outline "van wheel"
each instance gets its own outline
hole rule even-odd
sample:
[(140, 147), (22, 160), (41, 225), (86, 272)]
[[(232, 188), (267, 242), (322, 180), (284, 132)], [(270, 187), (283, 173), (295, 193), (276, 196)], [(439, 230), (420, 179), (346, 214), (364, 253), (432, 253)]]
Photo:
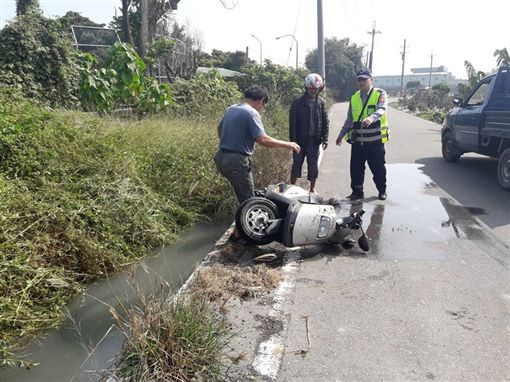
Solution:
[(453, 135), (450, 131), (446, 131), (442, 138), (442, 155), (445, 161), (455, 163), (460, 159), (461, 154), (458, 149)]
[(498, 180), (501, 187), (506, 191), (510, 191), (510, 148), (507, 148), (501, 155), (499, 159), (498, 166)]

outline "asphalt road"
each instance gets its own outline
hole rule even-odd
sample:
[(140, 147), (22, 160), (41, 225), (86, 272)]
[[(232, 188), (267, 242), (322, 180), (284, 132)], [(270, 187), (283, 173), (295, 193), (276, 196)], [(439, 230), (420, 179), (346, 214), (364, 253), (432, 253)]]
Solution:
[[(260, 346), (252, 367), (261, 375), (280, 381), (422, 380), (502, 381), (510, 379), (510, 253), (509, 249), (510, 195), (499, 188), (496, 177), (496, 161), (469, 154), (457, 164), (446, 163), (441, 159), (439, 125), (390, 109), (391, 140), (386, 146), (388, 169), (388, 200), (379, 202), (368, 168), (365, 183), (365, 201), (352, 203), (344, 200), (342, 207), (345, 213), (365, 209), (364, 227), (370, 240), (371, 250), (366, 254), (357, 249), (347, 251), (336, 247), (307, 247), (289, 252), (284, 270), (286, 290), (281, 292), (269, 316), (282, 321), (282, 330)], [(333, 145), (348, 105), (340, 104), (334, 106), (330, 144), (321, 163), (318, 190), (324, 196), (344, 196), (350, 194), (348, 165), (350, 146), (345, 143), (340, 147)]]
[[(414, 163), (423, 166), (419, 169), (426, 175), (439, 187), (452, 198), (465, 207), (471, 207), (480, 209), (478, 219), (489, 227), (493, 233), (510, 247), (510, 193), (500, 188), (497, 179), (497, 160), (475, 154), (464, 154), (458, 163), (448, 163), (443, 160), (441, 154), (440, 125), (422, 119), (391, 108), (388, 115), (391, 129), (391, 139), (386, 148), (386, 159), (388, 164), (407, 163)], [(341, 149), (329, 154), (339, 158), (341, 166), (341, 174), (346, 177), (346, 182), (342, 182), (339, 190), (327, 190), (340, 193), (344, 196), (350, 194), (348, 168), (350, 148), (344, 144)], [(335, 104), (333, 109), (332, 118), (333, 123), (330, 140), (333, 142), (339, 131), (339, 126), (343, 122), (348, 104)], [(370, 173), (367, 169), (366, 184), (371, 187)]]

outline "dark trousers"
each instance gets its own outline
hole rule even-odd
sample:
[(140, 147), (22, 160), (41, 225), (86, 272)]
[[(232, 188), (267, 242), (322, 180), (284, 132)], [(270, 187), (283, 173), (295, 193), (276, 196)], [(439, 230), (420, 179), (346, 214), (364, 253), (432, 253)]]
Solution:
[(309, 137), (309, 138), (305, 145), (302, 145), (300, 153), (293, 152), (293, 162), (291, 170), (291, 176), (298, 178), (300, 178), (302, 174), (302, 168), (305, 156), (307, 160), (307, 177), (308, 181), (312, 181), (318, 179), (318, 161), (320, 149), (320, 145), (315, 144), (313, 137)]
[(365, 163), (368, 162), (368, 165), (373, 175), (373, 180), (380, 194), (386, 192), (386, 179), (385, 156), (385, 149), (383, 143), (373, 143), (361, 145), (360, 143), (353, 143), (351, 150), (350, 166), (351, 184), (352, 193), (363, 193), (363, 188), (365, 173)]
[(217, 152), (214, 158), (218, 171), (229, 181), (233, 188), (237, 199), (240, 204), (246, 200), (254, 196), (254, 184), (251, 169), (251, 164), (250, 157), (242, 154), (229, 152), (228, 153), (220, 151)]

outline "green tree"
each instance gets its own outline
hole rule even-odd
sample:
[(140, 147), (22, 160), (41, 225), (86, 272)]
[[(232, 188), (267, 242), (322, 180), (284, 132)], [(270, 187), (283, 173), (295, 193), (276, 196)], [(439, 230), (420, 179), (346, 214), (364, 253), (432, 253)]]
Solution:
[(0, 68), (0, 83), (21, 90), (26, 97), (39, 100), (54, 106), (67, 107), (76, 105), (79, 85), (78, 67), (76, 63), (75, 54), (69, 32), (61, 30), (60, 22), (43, 17), (40, 12), (28, 12), (16, 17), (14, 21), (9, 24), (0, 31)]
[(486, 76), (486, 73), (482, 71), (477, 71), (474, 67), (470, 62), (466, 60), (464, 64), (468, 77), (468, 84), (459, 84), (457, 89), (459, 94), (462, 98), (465, 98), (478, 83), (482, 78)]
[[(339, 40), (338, 38), (325, 39), (325, 59), (326, 81), (328, 92), (339, 100), (348, 100), (352, 94), (357, 90), (355, 82), (356, 71), (362, 68), (362, 60), (363, 48), (353, 43), (347, 38)], [(313, 72), (318, 72), (317, 61), (317, 50), (315, 49), (307, 54), (305, 61), (306, 67)]]
[(505, 48), (501, 49), (497, 49), (494, 53), (494, 55), (497, 59), (497, 65), (500, 66), (506, 66), (510, 65), (510, 57), (507, 49)]
[(239, 76), (234, 79), (242, 92), (251, 85), (255, 83), (265, 86), (268, 90), (270, 95), (270, 99), (269, 108), (273, 104), (290, 105), (294, 98), (302, 94), (304, 89), (304, 79), (309, 72), (304, 67), (297, 70), (289, 68), (284, 66), (273, 64), (270, 60), (266, 60), (264, 66), (254, 65), (243, 68), (243, 76)]
[(27, 12), (34, 11), (40, 11), (39, 4), (39, 0), (17, 0), (16, 3), (16, 12), (17, 16), (20, 16), (26, 14)]
[(420, 81), (408, 81), (406, 84), (406, 89), (411, 90), (415, 90), (422, 86)]
[(199, 66), (224, 68), (237, 71), (241, 71), (244, 66), (252, 64), (255, 64), (255, 61), (251, 60), (246, 61), (246, 56), (245, 52), (241, 51), (229, 52), (224, 52), (220, 50), (213, 49), (212, 54), (203, 53), (203, 51), (200, 55), (198, 64)]

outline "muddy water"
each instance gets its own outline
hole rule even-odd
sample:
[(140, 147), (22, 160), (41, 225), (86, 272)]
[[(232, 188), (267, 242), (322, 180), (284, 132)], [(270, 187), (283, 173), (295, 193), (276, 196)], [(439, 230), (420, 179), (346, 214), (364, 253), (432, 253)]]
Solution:
[(11, 369), (0, 372), (0, 381), (52, 381), (91, 381), (99, 379), (97, 371), (108, 367), (122, 345), (122, 336), (113, 326), (114, 320), (109, 311), (109, 305), (121, 310), (121, 304), (127, 306), (138, 302), (141, 295), (145, 296), (154, 292), (175, 290), (179, 288), (209, 251), (228, 226), (227, 222), (206, 225), (199, 225), (184, 234), (182, 240), (170, 246), (160, 249), (155, 256), (127, 269), (111, 278), (94, 284), (69, 307), (69, 317), (60, 328), (49, 332), (45, 339), (31, 345), (27, 351), (27, 358), (41, 364), (29, 370), (19, 369)]

